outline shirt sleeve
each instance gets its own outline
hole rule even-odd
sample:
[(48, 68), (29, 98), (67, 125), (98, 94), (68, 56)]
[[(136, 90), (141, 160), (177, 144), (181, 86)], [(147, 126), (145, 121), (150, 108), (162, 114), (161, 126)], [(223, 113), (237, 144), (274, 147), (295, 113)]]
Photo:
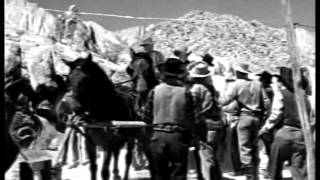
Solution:
[(237, 88), (238, 90), (237, 86), (238, 87), (236, 84), (232, 87), (234, 88), (228, 88), (224, 94), (222, 91), (222, 93), (218, 99), (218, 102), (223, 106), (230, 104), (232, 101), (236, 100), (237, 94)]
[(215, 117), (220, 116), (220, 112), (218, 108), (214, 106), (214, 102), (215, 100), (210, 92), (205, 86), (195, 85), (194, 86), (191, 90), (192, 95), (195, 100), (197, 109), (195, 113), (196, 113), (196, 121), (202, 121), (200, 120), (210, 121), (216, 119)]
[(283, 102), (283, 97), (280, 91), (276, 92), (275, 92), (272, 104), (271, 112), (268, 118), (267, 118), (265, 126), (269, 129), (270, 129), (276, 125), (276, 124), (283, 114), (284, 103)]

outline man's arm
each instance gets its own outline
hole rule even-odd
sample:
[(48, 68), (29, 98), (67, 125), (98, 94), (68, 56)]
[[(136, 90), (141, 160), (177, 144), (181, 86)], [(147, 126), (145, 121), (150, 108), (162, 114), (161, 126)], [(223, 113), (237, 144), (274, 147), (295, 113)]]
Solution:
[(271, 112), (265, 123), (266, 124), (262, 127), (262, 131), (266, 131), (272, 129), (278, 122), (279, 124), (279, 119), (281, 119), (283, 115), (283, 110), (284, 106), (283, 101), (283, 97), (280, 91), (275, 91), (274, 97), (273, 99)]
[(271, 103), (269, 97), (268, 97), (266, 92), (264, 88), (262, 86), (262, 96), (263, 104), (265, 115), (266, 117), (268, 114), (268, 110), (270, 107)]
[(204, 86), (200, 85), (194, 85), (192, 89), (191, 90), (192, 95), (194, 98), (192, 99), (195, 99), (197, 107), (196, 117), (198, 117), (202, 119), (202, 120), (209, 121), (215, 120), (219, 118), (221, 114), (220, 108), (217, 105), (216, 107), (214, 101), (216, 101), (209, 90)]

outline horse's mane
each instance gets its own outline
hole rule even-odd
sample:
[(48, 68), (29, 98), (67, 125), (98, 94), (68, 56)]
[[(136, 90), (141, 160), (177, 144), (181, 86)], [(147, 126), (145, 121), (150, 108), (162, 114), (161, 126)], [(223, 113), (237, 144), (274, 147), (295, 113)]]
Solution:
[[(115, 93), (114, 88), (115, 88), (114, 85), (102, 68), (96, 63), (92, 61), (90, 61), (84, 68), (89, 74), (92, 78), (90, 79), (94, 82), (91, 83), (94, 85), (96, 85), (101, 88), (100, 91), (104, 91), (101, 93), (109, 93), (113, 94)], [(99, 91), (100, 90), (98, 88), (97, 91)]]

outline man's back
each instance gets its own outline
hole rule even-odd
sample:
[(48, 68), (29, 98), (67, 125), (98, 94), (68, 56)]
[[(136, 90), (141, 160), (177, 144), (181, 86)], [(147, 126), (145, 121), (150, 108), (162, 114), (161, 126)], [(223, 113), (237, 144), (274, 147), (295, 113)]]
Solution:
[(263, 109), (261, 102), (262, 100), (262, 87), (260, 82), (256, 81), (250, 81), (242, 80), (240, 79), (237, 84), (238, 88), (238, 101), (240, 102), (241, 106), (241, 111), (262, 111)]
[(258, 81), (253, 80), (253, 81), (241, 79), (238, 79), (235, 83), (234, 88), (230, 90), (230, 91), (226, 93), (225, 97), (221, 97), (220, 100), (221, 104), (226, 105), (230, 103), (234, 100), (236, 100), (239, 104), (241, 113), (242, 112), (262, 112), (267, 108), (269, 104), (269, 100), (262, 87), (261, 83)]
[(161, 84), (155, 87), (154, 97), (154, 101), (153, 106), (154, 104), (154, 123), (157, 124), (171, 124), (186, 125), (190, 125), (190, 121), (187, 120), (187, 117), (185, 117), (186, 113), (186, 96), (185, 98), (186, 88), (183, 86), (178, 86), (161, 83)]

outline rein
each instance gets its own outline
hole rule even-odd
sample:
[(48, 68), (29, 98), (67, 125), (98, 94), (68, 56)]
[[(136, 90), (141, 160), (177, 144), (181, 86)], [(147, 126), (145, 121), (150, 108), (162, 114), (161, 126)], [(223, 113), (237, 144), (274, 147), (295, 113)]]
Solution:
[(137, 79), (137, 77), (135, 77), (133, 78), (122, 82), (116, 83), (113, 85), (118, 86), (125, 83), (130, 82), (131, 82)]

